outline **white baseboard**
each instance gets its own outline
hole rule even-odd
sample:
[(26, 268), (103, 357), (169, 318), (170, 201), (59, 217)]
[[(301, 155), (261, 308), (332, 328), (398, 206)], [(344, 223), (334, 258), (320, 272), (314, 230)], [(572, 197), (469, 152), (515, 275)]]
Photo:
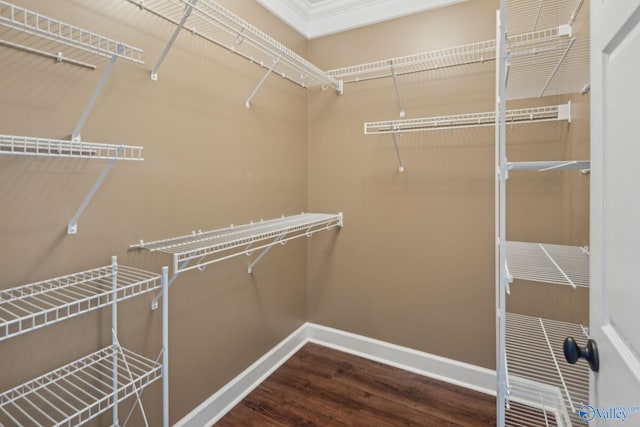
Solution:
[(230, 410), (305, 344), (312, 342), (409, 371), (487, 394), (495, 395), (496, 383), (495, 371), (370, 338), (311, 323), (305, 323), (275, 347), (175, 424), (176, 427), (196, 427), (211, 426)]

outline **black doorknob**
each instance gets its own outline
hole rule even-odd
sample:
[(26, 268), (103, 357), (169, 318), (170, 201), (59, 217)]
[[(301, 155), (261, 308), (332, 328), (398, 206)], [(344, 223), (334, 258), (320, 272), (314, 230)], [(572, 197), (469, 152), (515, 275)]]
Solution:
[(577, 343), (573, 337), (568, 337), (564, 340), (563, 349), (566, 360), (571, 364), (575, 364), (579, 358), (583, 358), (588, 362), (592, 371), (597, 372), (599, 371), (599, 355), (597, 346), (595, 340), (589, 339), (586, 346), (582, 348)]

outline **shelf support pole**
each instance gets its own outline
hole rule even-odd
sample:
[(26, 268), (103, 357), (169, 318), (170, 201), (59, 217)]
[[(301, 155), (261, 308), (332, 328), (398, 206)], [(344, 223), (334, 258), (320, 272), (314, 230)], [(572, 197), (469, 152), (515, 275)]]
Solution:
[(180, 22), (176, 28), (168, 43), (160, 56), (152, 70), (151, 74), (151, 78), (153, 81), (157, 81), (158, 75), (157, 76), (158, 70), (175, 42), (179, 33), (180, 33), (191, 14), (193, 9), (197, 2), (197, 0), (193, 0), (193, 1), (185, 6), (184, 13), (182, 18)]
[[(113, 358), (112, 362), (113, 374), (112, 381), (113, 391), (118, 390), (118, 342), (117, 338), (118, 328), (117, 321), (118, 321), (117, 298), (117, 259), (114, 255), (112, 258), (112, 315), (112, 344)], [(114, 395), (114, 403), (112, 411), (113, 423), (114, 427), (119, 425), (118, 414), (118, 395), (117, 391)]]
[(396, 96), (400, 111), (400, 117), (404, 117), (405, 116), (405, 112), (403, 104), (401, 98), (398, 85), (397, 82), (397, 74), (394, 68), (392, 60), (389, 60), (389, 64), (393, 83), (396, 95)]
[(83, 113), (72, 134), (71, 140), (76, 141), (81, 141), (81, 131), (94, 107), (96, 102), (102, 91), (110, 74), (112, 71), (114, 66), (117, 61), (118, 57), (124, 50), (124, 45), (118, 44), (116, 48), (116, 53), (112, 56), (99, 81)]
[[(192, 259), (186, 259), (181, 265), (179, 269), (180, 271), (178, 272), (174, 272), (172, 276), (172, 277), (168, 280), (166, 288), (168, 293), (168, 288), (172, 285), (179, 275), (181, 271), (185, 268), (190, 264), (191, 260)], [(163, 296), (164, 291), (162, 291), (157, 294), (156, 295), (152, 301), (151, 307), (152, 311), (158, 308), (158, 303), (159, 299)]]
[(390, 134), (392, 135), (394, 147), (398, 161), (399, 165), (398, 170), (400, 173), (404, 172), (404, 166), (400, 153), (399, 148), (397, 142), (396, 135), (395, 131)]
[(281, 241), (286, 235), (286, 233), (283, 233), (274, 239), (272, 243), (261, 252), (253, 261), (248, 268), (248, 273), (251, 274), (255, 265), (264, 257), (273, 246)]
[(168, 267), (164, 266), (162, 269), (162, 280), (161, 278), (163, 302), (162, 313), (162, 383), (163, 405), (162, 409), (163, 413), (163, 427), (169, 427), (169, 379), (168, 375), (169, 369), (169, 340), (168, 327), (169, 323), (168, 296)]
[(77, 223), (79, 219), (82, 215), (96, 193), (100, 187), (119, 156), (123, 150), (122, 146), (116, 150), (114, 158), (110, 159), (91, 189), (79, 208), (69, 223), (67, 229), (67, 234), (77, 234)]
[(281, 58), (279, 55), (278, 57), (274, 58), (273, 63), (262, 78), (256, 87), (253, 91), (248, 98), (245, 103), (246, 108), (251, 108), (251, 102), (257, 93), (263, 85), (276, 66), (279, 62)]

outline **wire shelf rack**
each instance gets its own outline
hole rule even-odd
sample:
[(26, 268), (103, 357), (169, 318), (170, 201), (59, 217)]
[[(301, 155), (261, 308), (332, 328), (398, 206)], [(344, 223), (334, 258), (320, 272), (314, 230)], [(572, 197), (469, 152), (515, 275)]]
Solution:
[(342, 79), (346, 83), (350, 83), (390, 77), (394, 75), (402, 75), (445, 68), (449, 67), (479, 63), (495, 59), (495, 39), (437, 50), (411, 55), (376, 61), (364, 64), (334, 69), (327, 72), (331, 76), (337, 79)]
[(575, 160), (571, 161), (539, 161), (517, 162), (511, 162), (507, 163), (508, 170), (533, 171), (543, 172), (548, 171), (560, 171), (575, 170), (586, 171), (590, 169), (590, 161), (579, 160)]
[[(0, 394), (0, 424), (7, 427), (32, 425), (36, 426), (76, 426), (84, 423), (113, 407), (116, 403), (142, 391), (146, 386), (162, 377), (162, 365), (154, 361), (117, 346), (110, 346)], [(114, 375), (117, 380), (114, 385)]]
[(506, 241), (506, 259), (508, 275), (512, 278), (548, 283), (572, 286), (573, 287), (589, 287), (589, 254), (586, 248), (562, 245), (508, 241)]
[(322, 86), (326, 88), (330, 87), (340, 92), (342, 91), (340, 82), (283, 44), (212, 0), (126, 0), (178, 26), (188, 12), (188, 19), (184, 25), (184, 29), (232, 52), (239, 55), (260, 66), (267, 69), (274, 65), (273, 72), (303, 87)]
[[(309, 237), (317, 232), (342, 226), (342, 214), (304, 213), (301, 214), (236, 226), (204, 232), (200, 231), (184, 236), (152, 242), (141, 242), (130, 247), (173, 254), (174, 260), (174, 274), (197, 268), (202, 268), (210, 264), (222, 261), (242, 254), (251, 255), (254, 251), (262, 249), (267, 250), (277, 244), (283, 244), (290, 240), (301, 237)], [(263, 252), (254, 262), (258, 261), (265, 252)], [(193, 265), (189, 265), (193, 261), (197, 262)]]
[[(144, 63), (142, 58), (143, 50), (124, 43), (41, 14), (5, 1), (0, 0), (0, 26), (8, 29), (0, 34), (0, 44), (48, 57), (61, 61), (73, 63), (90, 68), (95, 68), (95, 64), (86, 61), (95, 60), (96, 56), (108, 58), (117, 57), (140, 64)], [(31, 36), (25, 38), (24, 34)]]
[[(588, 338), (587, 330), (582, 325), (510, 313), (506, 315), (506, 362), (508, 374), (509, 399), (529, 407), (549, 413), (564, 425), (585, 426), (579, 417), (579, 408), (589, 402), (589, 368), (586, 363), (570, 364), (564, 360), (563, 349), (563, 341), (568, 336), (574, 337), (581, 345), (585, 344)], [(523, 410), (506, 417), (529, 421), (509, 425), (544, 425), (528, 411)], [(511, 407), (511, 411), (519, 409)]]
[(57, 157), (101, 159), (110, 160), (131, 160), (140, 161), (144, 160), (142, 153), (143, 147), (136, 146), (96, 143), (43, 138), (9, 135), (0, 135), (0, 154)]
[[(443, 130), (472, 127), (495, 126), (496, 115), (495, 111), (488, 112), (442, 116), (423, 118), (373, 122), (365, 122), (364, 127), (364, 134), (390, 133)], [(512, 124), (564, 120), (570, 121), (570, 103), (560, 105), (520, 109), (506, 110), (505, 123)]]
[(116, 301), (124, 300), (161, 287), (161, 275), (125, 266), (117, 266), (115, 273), (112, 264), (90, 270), (0, 291), (0, 341), (86, 313), (112, 304), (114, 300), (113, 281), (116, 280), (117, 292)]

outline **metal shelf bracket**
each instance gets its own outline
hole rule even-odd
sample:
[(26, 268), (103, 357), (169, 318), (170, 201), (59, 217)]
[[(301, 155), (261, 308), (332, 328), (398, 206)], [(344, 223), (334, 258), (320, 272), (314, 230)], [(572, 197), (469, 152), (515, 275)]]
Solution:
[(81, 205), (69, 223), (67, 227), (67, 234), (77, 234), (78, 226), (77, 224), (79, 219), (93, 198), (105, 179), (117, 159), (118, 155), (122, 152), (123, 148), (119, 148), (116, 153), (116, 155), (114, 158), (110, 159), (98, 178), (85, 198)]
[(282, 56), (277, 56), (279, 57), (274, 58), (273, 63), (264, 75), (256, 87), (247, 99), (245, 103), (246, 108), (251, 108), (251, 102), (266, 80), (273, 71), (280, 61)]
[(151, 79), (156, 82), (158, 78), (158, 71), (160, 67), (176, 40), (178, 35), (181, 31), (185, 25), (187, 20), (191, 15), (193, 8), (196, 4), (198, 0), (193, 0), (192, 3), (188, 3), (185, 5), (184, 12), (182, 18), (178, 24), (165, 48), (156, 63), (152, 70), (151, 75)]

